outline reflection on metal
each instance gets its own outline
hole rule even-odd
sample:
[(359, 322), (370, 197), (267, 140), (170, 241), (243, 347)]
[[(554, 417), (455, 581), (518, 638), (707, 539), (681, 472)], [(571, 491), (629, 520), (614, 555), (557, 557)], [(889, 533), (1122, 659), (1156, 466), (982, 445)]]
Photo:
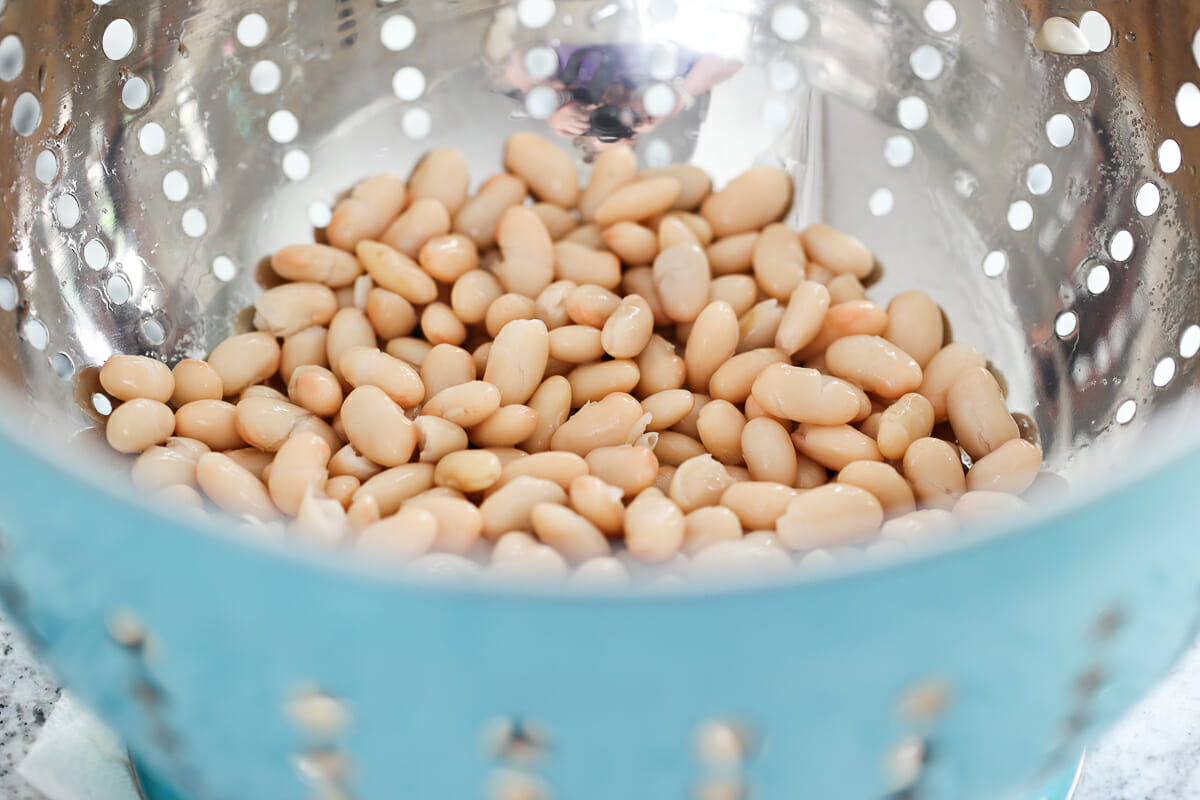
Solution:
[[(561, 31), (561, 38), (548, 38), (546, 30), (537, 30), (538, 38), (528, 42), (520, 41), (521, 29), (514, 23), (511, 9), (503, 9), (495, 14), (485, 38), (485, 53), (492, 67), (496, 90), (514, 99), (531, 117), (542, 118), (556, 134), (571, 139), (588, 160), (599, 152), (618, 143), (632, 143), (677, 115), (706, 104), (710, 89), (732, 77), (743, 65), (739, 58), (695, 49), (677, 41), (651, 41), (639, 36), (628, 40), (604, 41), (591, 28), (576, 32), (568, 27)], [(590, 17), (591, 26), (600, 25), (615, 15), (602, 9)]]

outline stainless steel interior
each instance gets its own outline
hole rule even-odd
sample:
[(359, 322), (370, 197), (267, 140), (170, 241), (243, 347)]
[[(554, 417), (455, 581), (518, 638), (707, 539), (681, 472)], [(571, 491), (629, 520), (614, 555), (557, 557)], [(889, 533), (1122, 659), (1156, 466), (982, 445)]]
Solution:
[[(499, 169), (502, 140), (517, 129), (549, 134), (544, 84), (563, 68), (562, 55), (585, 45), (616, 48), (635, 102), (660, 84), (676, 91), (703, 55), (729, 66), (732, 75), (690, 98), (690, 107), (635, 137), (643, 163), (691, 159), (723, 182), (756, 161), (784, 164), (797, 179), (793, 224), (824, 220), (858, 235), (878, 253), (885, 270), (872, 295), (884, 299), (905, 288), (924, 288), (945, 308), (956, 338), (983, 347), (1007, 380), (1011, 407), (1035, 418), (1050, 466), (1064, 473), (1128, 463), (1164, 408), (1189, 398), (1199, 364), (1196, 179), (1199, 66), (1193, 46), (1200, 7), (1175, 3), (827, 0), (739, 3), (727, 2), (523, 0), (510, 6), (478, 0), (413, 4), (375, 0), (249, 3), (221, 0), (44, 3), (9, 0), (0, 16), (0, 229), (11, 231), (0, 277), (0, 356), (7, 390), (66, 435), (96, 426), (95, 368), (114, 352), (137, 352), (171, 358), (202, 354), (231, 329), (258, 290), (262, 259), (284, 244), (308, 240), (339, 194), (363, 176), (386, 170), (405, 176), (423, 150), (446, 143), (465, 150), (477, 181)], [(1043, 52), (1031, 44), (1039, 25), (1053, 13), (1077, 19), (1097, 52), (1071, 56)], [(559, 136), (559, 143), (583, 156), (601, 144)], [(1084, 11), (1099, 11), (1112, 29), (1107, 41), (1096, 17), (1079, 20)], [(124, 25), (133, 33), (128, 53), (120, 53)]]

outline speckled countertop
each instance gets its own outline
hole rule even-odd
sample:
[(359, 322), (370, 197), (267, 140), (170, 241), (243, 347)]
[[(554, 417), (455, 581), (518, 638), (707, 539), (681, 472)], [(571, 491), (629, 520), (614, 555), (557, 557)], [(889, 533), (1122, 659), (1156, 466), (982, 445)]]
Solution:
[(1200, 796), (1200, 643), (1197, 643), (1167, 678), (1090, 751), (1075, 800), (1194, 800)]
[[(1200, 646), (1198, 642), (1169, 677), (1123, 719), (1119, 725), (1090, 750), (1074, 800), (1193, 800), (1200, 797)], [(0, 620), (0, 800), (50, 800), (28, 786), (16, 771), (60, 695), (21, 641), (12, 635)]]
[(34, 741), (58, 698), (60, 692), (37, 663), (23, 641), (14, 636), (0, 619), (0, 798), (7, 800), (46, 800), (42, 795), (28, 786), (17, 773), (17, 767)]

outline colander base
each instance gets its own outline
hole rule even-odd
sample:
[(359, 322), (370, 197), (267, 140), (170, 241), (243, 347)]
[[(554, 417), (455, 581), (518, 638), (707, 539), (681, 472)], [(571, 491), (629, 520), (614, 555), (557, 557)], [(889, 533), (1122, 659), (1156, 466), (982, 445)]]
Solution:
[[(1011, 800), (1072, 800), (1078, 787), (1086, 759), (1086, 755), (1082, 755), (1078, 762), (1064, 769), (1050, 779), (1043, 782), (1038, 790), (1025, 793)], [(154, 774), (135, 758), (130, 760), (142, 800), (195, 800), (179, 792)]]

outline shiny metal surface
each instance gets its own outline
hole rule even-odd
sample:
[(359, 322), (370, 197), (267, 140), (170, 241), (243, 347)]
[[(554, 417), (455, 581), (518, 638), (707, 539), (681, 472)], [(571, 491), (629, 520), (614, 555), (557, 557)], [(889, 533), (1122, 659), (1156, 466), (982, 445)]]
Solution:
[[(1192, 50), (1200, 9), (1167, 2), (1028, 3), (858, 0), (777, 2), (397, 2), (354, 0), (310, 2), (8, 0), (0, 14), (0, 227), (11, 233), (0, 277), (0, 350), (8, 399), (65, 435), (92, 429), (95, 367), (115, 352), (199, 355), (230, 330), (257, 290), (259, 263), (278, 246), (310, 237), (341, 190), (381, 169), (403, 174), (434, 144), (462, 147), (478, 180), (499, 168), (501, 141), (514, 130), (552, 131), (583, 160), (614, 138), (633, 137), (644, 164), (691, 159), (723, 182), (760, 159), (788, 166), (798, 182), (792, 223), (826, 220), (865, 239), (885, 263), (879, 297), (910, 287), (926, 289), (946, 308), (957, 338), (983, 347), (1007, 378), (1011, 406), (1036, 418), (1050, 463), (1074, 480), (1094, 469), (1130, 482), (1165, 458), (1149, 441), (1184, 447), (1200, 440), (1189, 421), (1200, 340), (1196, 158), (1200, 74)], [(1007, 735), (994, 754), (963, 744), (926, 770), (929, 797), (959, 797), (961, 787), (996, 789), (1017, 771), (1056, 763), (1163, 667), (1165, 649), (1184, 638), (1194, 587), (1114, 533), (1071, 573), (1026, 536), (855, 581), (832, 581), (696, 603), (583, 606), (594, 627), (581, 627), (545, 603), (398, 587), (198, 537), (144, 538), (168, 521), (91, 484), (69, 488), (97, 508), (96, 540), (71, 545), (83, 510), (20, 478), (63, 474), (3, 439), (35, 462), (26, 476), (12, 458), (0, 468), (39, 508), (10, 501), (15, 546), (5, 599), (48, 651), (171, 781), (207, 796), (235, 797), (238, 776), (251, 775), (263, 797), (294, 777), (284, 756), (299, 747), (276, 708), (287, 681), (315, 676), (357, 704), (355, 755), (364, 765), (364, 797), (384, 797), (399, 775), (436, 789), (447, 741), (499, 711), (541, 714), (563, 738), (549, 777), (566, 783), (601, 756), (629, 756), (593, 722), (655, 705), (634, 675), (623, 698), (607, 685), (580, 699), (562, 677), (632, 650), (658, 665), (686, 655), (718, 676), (745, 667), (730, 654), (748, 651), (789, 666), (764, 684), (796, 691), (851, 744), (798, 769), (777, 751), (764, 750), (763, 785), (824, 787), (850, 771), (861, 787), (882, 782), (862, 765), (892, 744), (891, 703), (908, 680), (948, 672), (964, 689), (948, 727), (964, 744), (995, 728)], [(455, 718), (415, 703), (372, 665), (377, 648), (392, 653), (413, 685), (445, 679), (444, 692), (472, 682), (444, 673), (446, 664), (491, 662), (496, 681), (472, 686)], [(1046, 55), (1031, 45), (1044, 19), (1097, 9), (1108, 18), (1112, 35), (1085, 56)], [(115, 649), (95, 620), (122, 603), (138, 609), (165, 644), (162, 663)], [(829, 743), (779, 711), (779, 698), (725, 685), (720, 700), (773, 723), (774, 742)], [(1129, 490), (1164, 513), (1156, 534), (1183, 553), (1181, 493), (1175, 485), (1145, 480)], [(1063, 540), (1078, 551), (1104, 519), (1131, 527), (1146, 514), (1113, 496), (1084, 509)], [(648, 736), (685, 738), (697, 695), (679, 690), (645, 728)], [(779, 607), (803, 641), (782, 656), (744, 620), (762, 618)], [(402, 771), (386, 737), (403, 711), (436, 735), (416, 743)], [(1097, 609), (1128, 610), (1128, 640), (1087, 638)], [(222, 666), (277, 631), (258, 666), (230, 682)], [(369, 621), (378, 646), (328, 616), (348, 609), (392, 612)], [(645, 774), (674, 789), (689, 762), (682, 746)], [(212, 689), (226, 691), (249, 725), (212, 717)], [(1074, 694), (1072, 680), (1112, 667), (1110, 688)], [(128, 686), (163, 688), (171, 703), (132, 705)], [(921, 622), (910, 630), (874, 613), (904, 606)], [(1160, 148), (1167, 138), (1179, 144), (1181, 166), (1163, 169)], [(710, 619), (738, 645), (712, 655)], [(549, 705), (539, 680), (580, 703)], [(528, 653), (554, 650), (531, 680)], [(528, 623), (535, 618), (558, 636), (552, 648)], [(907, 674), (871, 670), (903, 655)], [(237, 606), (267, 581), (280, 592)], [(121, 20), (133, 30), (129, 53), (119, 52)], [(607, 784), (584, 782), (580, 797), (602, 796)], [(113, 551), (124, 556), (107, 570), (88, 570)], [(602, 778), (625, 790), (636, 781), (616, 773)], [(474, 637), (444, 633), (467, 619)], [(1012, 699), (990, 691), (1007, 675)], [(230, 596), (210, 592), (227, 575)], [(266, 23), (261, 42), (247, 15)], [(801, 666), (817, 678), (797, 688)], [(662, 638), (669, 626), (686, 646)]]
[[(1177, 356), (1181, 334), (1196, 321), (1196, 211), (1178, 199), (1196, 189), (1192, 140), (1170, 101), (1194, 64), (1186, 39), (1159, 31), (1159, 19), (1115, 3), (1098, 3), (1118, 33), (1104, 52), (1075, 58), (1041, 53), (1029, 45), (1045, 9), (1007, 3), (957, 4), (949, 30), (935, 31), (937, 7), (920, 2), (820, 2), (744, 7), (717, 3), (440, 3), (409, 6), (352, 2), (259, 5), (264, 40), (237, 38), (244, 4), (125, 2), (107, 4), (10, 2), (0, 23), (24, 47), (23, 67), (7, 86), (0, 168), (6, 171), (0, 227), (13, 230), (6, 264), (17, 306), (0, 332), (9, 383), (41, 412), (86, 427), (95, 367), (113, 352), (198, 355), (225, 334), (256, 291), (257, 266), (275, 247), (312, 236), (312, 223), (357, 178), (384, 169), (403, 174), (433, 142), (464, 148), (479, 179), (497, 169), (503, 135), (522, 128), (551, 133), (583, 159), (620, 137), (635, 139), (644, 164), (690, 159), (724, 181), (759, 159), (789, 166), (799, 184), (792, 222), (826, 220), (857, 233), (878, 252), (885, 268), (878, 296), (913, 286), (930, 291), (946, 309), (957, 337), (984, 347), (1008, 379), (1012, 405), (1037, 419), (1051, 464), (1061, 467), (1124, 448), (1158, 406), (1179, 397), (1195, 376), (1195, 361)], [(41, 120), (30, 136), (13, 135), (15, 97), (27, 91), (37, 100)], [(132, 22), (132, 50), (117, 61), (102, 46), (107, 27), (120, 18)], [(1183, 144), (1184, 168), (1164, 175), (1156, 164), (1159, 144), (1169, 136)], [(1145, 218), (1134, 210), (1134, 193), (1147, 181), (1161, 190), (1161, 208)], [(1049, 142), (1046, 126), (1063, 114), (1075, 133), (1063, 148)], [(1133, 235), (1133, 256), (1122, 263), (1109, 254), (1112, 237), (1124, 229)], [(1063, 81), (1078, 68), (1092, 87), (1082, 102), (1069, 99)], [(1152, 384), (1154, 364), (1174, 355), (1178, 370), (1165, 390)], [(1033, 218), (1028, 230), (1013, 230), (1007, 219), (1025, 203)], [(1115, 424), (1117, 409), (1132, 400), (1138, 405), (1133, 425)], [(1103, 292), (1088, 291), (1089, 273), (1098, 266), (1108, 271)], [(1175, 9), (1182, 31), (1199, 11)]]

